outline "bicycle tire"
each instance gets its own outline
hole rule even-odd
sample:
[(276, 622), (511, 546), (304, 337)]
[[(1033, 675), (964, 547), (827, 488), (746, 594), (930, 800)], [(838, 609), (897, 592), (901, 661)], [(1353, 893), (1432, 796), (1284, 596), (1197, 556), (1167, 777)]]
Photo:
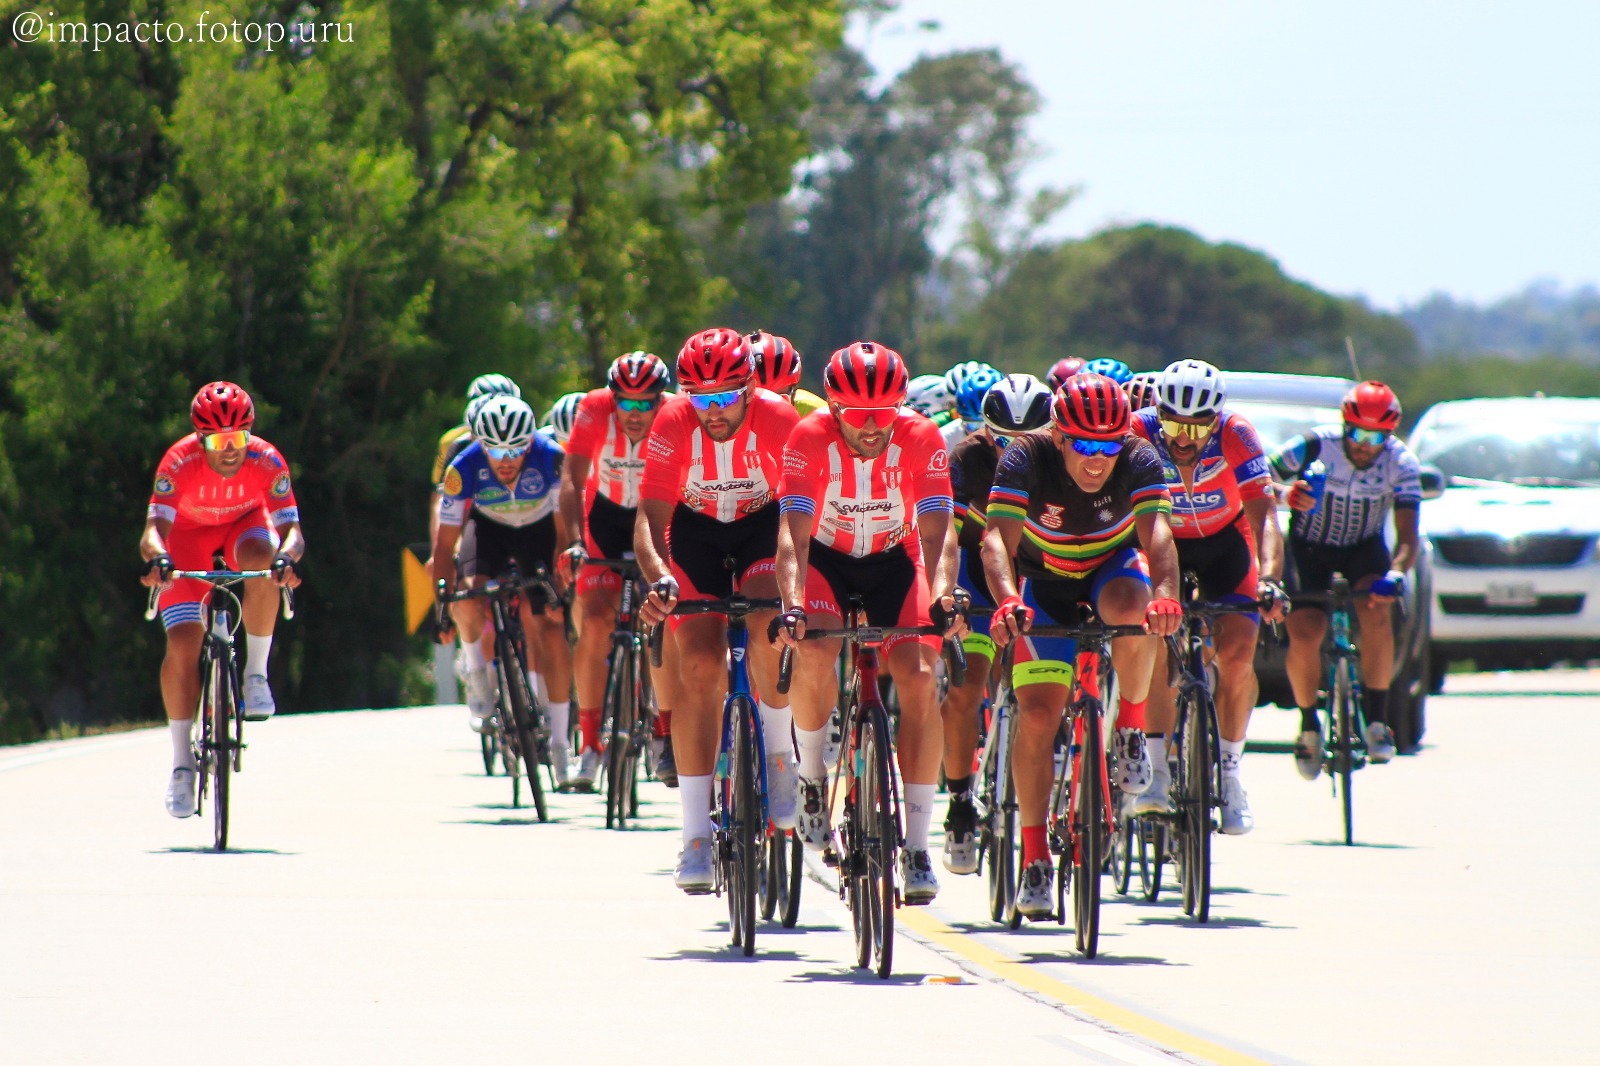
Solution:
[(1180, 756), (1182, 829), (1184, 912), (1202, 923), (1208, 921), (1211, 886), (1212, 805), (1215, 799), (1215, 749), (1211, 734), (1214, 713), (1208, 694), (1196, 690), (1183, 699), (1186, 707), (1180, 712), (1183, 734)]
[(1119, 895), (1128, 895), (1132, 887), (1134, 856), (1134, 837), (1140, 833), (1139, 819), (1131, 815), (1126, 815), (1118, 819), (1118, 833), (1113, 839), (1108, 852), (1110, 872), (1114, 891)]
[(1138, 851), (1141, 887), (1145, 902), (1156, 902), (1160, 893), (1167, 846), (1167, 828), (1163, 821), (1155, 818), (1137, 818), (1136, 822), (1138, 829)]
[(1334, 764), (1336, 769), (1342, 809), (1344, 844), (1352, 847), (1354, 842), (1352, 778), (1356, 763), (1354, 678), (1349, 658), (1341, 658), (1335, 661), (1333, 673), (1333, 688), (1330, 699), (1333, 738)]
[(760, 751), (755, 738), (755, 708), (748, 696), (736, 695), (729, 699), (728, 713), (733, 715), (732, 765), (723, 785), (722, 827), (725, 839), (718, 856), (728, 864), (727, 877), (731, 942), (747, 957), (754, 954), (757, 893), (757, 857), (764, 840), (765, 826), (760, 799)]
[(1012, 727), (1016, 719), (1009, 709), (1009, 692), (1007, 700), (996, 704), (993, 726), (995, 737), (984, 767), (984, 791), (988, 810), (983, 829), (983, 850), (988, 860), (987, 874), (990, 915), (994, 921), (1009, 923), (1014, 910), (1020, 837), (1015, 785), (1011, 770)]
[[(526, 660), (515, 639), (503, 632), (498, 639), (498, 670), (503, 693), (511, 715), (518, 756), (538, 820), (543, 823), (548, 820), (546, 800), (539, 772), (539, 753), (534, 698), (530, 690), (524, 665)], [(517, 775), (513, 774), (514, 805), (518, 797)]]
[(634, 717), (637, 710), (633, 703), (632, 658), (628, 648), (616, 647), (613, 653), (606, 689), (604, 718), (610, 725), (605, 774), (607, 779), (605, 825), (607, 829), (622, 828), (629, 812), (631, 782), (627, 773), (629, 750), (633, 742)]
[(232, 764), (228, 744), (232, 734), (233, 700), (234, 693), (230, 688), (230, 674), (226, 657), (213, 654), (211, 663), (208, 710), (211, 718), (212, 747), (209, 761), (213, 784), (213, 811), (214, 851), (225, 852), (228, 846), (230, 811), (230, 787)]
[(880, 705), (872, 705), (860, 723), (863, 734), (860, 748), (865, 776), (856, 783), (865, 786), (860, 807), (867, 832), (862, 842), (863, 853), (860, 867), (867, 907), (866, 921), (869, 953), (876, 958), (875, 972), (880, 979), (888, 978), (892, 970), (894, 912), (896, 903), (895, 874), (898, 828), (894, 802), (891, 760), (892, 742), (887, 714)]
[(485, 776), (494, 776), (494, 764), (497, 754), (497, 746), (491, 730), (486, 727), (479, 733), (481, 754), (483, 763)]
[(774, 829), (768, 832), (762, 849), (758, 883), (760, 890), (761, 914), (763, 920), (777, 920), (785, 928), (793, 928), (797, 922), (803, 869), (802, 844), (796, 832)]
[(1086, 958), (1095, 958), (1098, 951), (1100, 897), (1105, 808), (1105, 752), (1100, 709), (1092, 704), (1085, 708), (1084, 736), (1079, 762), (1081, 781), (1075, 795), (1076, 803), (1072, 815), (1074, 842), (1073, 896), (1077, 947)]

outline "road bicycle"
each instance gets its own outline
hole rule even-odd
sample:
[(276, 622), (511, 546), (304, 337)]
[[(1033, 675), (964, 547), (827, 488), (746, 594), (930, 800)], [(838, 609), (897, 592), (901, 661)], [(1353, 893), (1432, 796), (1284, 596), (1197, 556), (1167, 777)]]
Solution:
[[(203, 625), (204, 633), (198, 665), (201, 686), (196, 712), (200, 727), (191, 736), (191, 748), (199, 778), (195, 816), (201, 816), (208, 793), (212, 801), (214, 850), (227, 851), (230, 810), (230, 775), (242, 769), (244, 715), (241, 700), (241, 674), (235, 637), (242, 620), (242, 603), (232, 587), (245, 580), (274, 577), (275, 570), (218, 570), (171, 570), (167, 575), (171, 580), (190, 579), (205, 581), (213, 586), (204, 603)], [(286, 620), (295, 617), (291, 590), (282, 588), (282, 615)], [(160, 589), (151, 589), (145, 619), (155, 619)]]
[(645, 591), (636, 559), (589, 558), (587, 564), (608, 568), (622, 576), (622, 588), (612, 634), (603, 707), (603, 734), (606, 738), (604, 768), (606, 804), (605, 827), (621, 829), (638, 814), (638, 768), (649, 752), (654, 720), (650, 671), (645, 668), (646, 640), (637, 625), (637, 610)]
[(473, 599), (486, 599), (494, 632), (497, 690), (494, 712), (483, 728), (494, 732), (506, 774), (511, 779), (513, 807), (522, 805), (521, 783), (525, 780), (539, 822), (548, 821), (547, 802), (539, 768), (551, 766), (550, 737), (547, 713), (529, 684), (526, 638), (521, 621), (520, 605), (523, 592), (531, 592), (534, 609), (563, 602), (542, 565), (525, 577), (514, 564), (499, 577), (475, 588), (464, 588), (451, 592), (441, 580), (436, 590), (440, 609), (450, 603)]
[(1010, 684), (1009, 654), (1000, 657), (1003, 680), (987, 706), (986, 727), (980, 743), (979, 782), (975, 800), (978, 816), (979, 863), (985, 870), (989, 914), (994, 921), (1020, 924), (1020, 915), (1015, 909), (1018, 870), (1020, 866), (1021, 842), (1018, 802), (1011, 757), (1018, 712), (1015, 694)]
[[(879, 978), (888, 978), (892, 969), (894, 911), (901, 901), (895, 882), (897, 855), (903, 844), (902, 820), (889, 717), (879, 687), (880, 650), (887, 637), (943, 635), (945, 626), (880, 627), (864, 624), (865, 612), (860, 596), (851, 596), (846, 603), (844, 625), (838, 628), (806, 628), (803, 640), (843, 639), (851, 655), (850, 685), (842, 705), (843, 743), (839, 767), (830, 787), (828, 810), (842, 809), (823, 862), (838, 869), (840, 894), (851, 911), (858, 968), (874, 967)], [(965, 656), (958, 642), (945, 641), (951, 684), (959, 686), (965, 677)], [(788, 692), (793, 663), (793, 648), (785, 648), (780, 660), (778, 691)]]
[(1294, 598), (1296, 605), (1317, 607), (1326, 611), (1329, 618), (1329, 634), (1325, 652), (1328, 663), (1325, 686), (1327, 714), (1318, 716), (1323, 769), (1329, 776), (1333, 795), (1341, 801), (1344, 845), (1354, 845), (1352, 776), (1368, 762), (1359, 665), (1359, 651), (1353, 640), (1352, 614), (1355, 594), (1344, 574), (1334, 573), (1327, 593), (1296, 592)]
[[(752, 612), (781, 610), (779, 599), (749, 599), (736, 590), (732, 596), (714, 600), (679, 601), (672, 612), (675, 617), (715, 614), (727, 617), (728, 683), (721, 721), (713, 791), (715, 808), (713, 824), (714, 893), (727, 896), (731, 942), (747, 957), (754, 954), (757, 901), (765, 877), (760, 858), (767, 845), (770, 824), (767, 794), (765, 744), (758, 707), (749, 682), (746, 658), (749, 638), (747, 619)], [(660, 668), (663, 625), (653, 628), (649, 642), (652, 665)], [(793, 884), (794, 908), (798, 907), (798, 879)], [(655, 587), (659, 596), (668, 594), (663, 582)], [(731, 570), (733, 559), (725, 560)]]

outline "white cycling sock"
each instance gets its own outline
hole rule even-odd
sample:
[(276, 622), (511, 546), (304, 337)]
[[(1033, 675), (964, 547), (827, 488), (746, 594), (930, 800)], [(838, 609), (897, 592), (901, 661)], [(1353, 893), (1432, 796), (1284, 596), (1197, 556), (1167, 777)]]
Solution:
[(1221, 739), (1220, 744), (1222, 772), (1224, 776), (1237, 777), (1241, 775), (1242, 758), (1246, 742), (1244, 740), (1232, 741)]
[(794, 755), (794, 744), (791, 734), (793, 722), (792, 708), (788, 706), (780, 708), (774, 707), (764, 701), (759, 701), (758, 707), (763, 729), (763, 741), (768, 759), (778, 755), (787, 755), (792, 759)]
[(1169, 771), (1169, 765), (1167, 759), (1167, 739), (1163, 737), (1155, 737), (1147, 736), (1146, 746), (1154, 774), (1165, 776)]
[(906, 814), (906, 845), (908, 849), (926, 850), (928, 845), (929, 828), (934, 811), (936, 784), (914, 784), (906, 781), (903, 786)]
[(713, 775), (679, 775), (679, 787), (681, 796), (683, 823), (683, 842), (686, 847), (693, 839), (710, 837), (712, 833), (710, 813), (710, 803)]
[(192, 718), (183, 720), (169, 720), (169, 728), (173, 749), (173, 768), (192, 768), (196, 767), (191, 742), (194, 721)]
[(465, 665), (468, 671), (485, 668), (487, 664), (481, 645), (477, 642), (463, 642), (462, 648)]
[(565, 747), (569, 746), (570, 716), (570, 701), (563, 701), (559, 703), (551, 702), (547, 705), (552, 741), (554, 745)]
[(823, 780), (826, 776), (826, 767), (824, 759), (824, 751), (828, 730), (828, 726), (815, 730), (807, 730), (796, 725), (793, 729), (798, 742), (798, 766), (800, 775), (813, 781)]
[(246, 636), (247, 650), (247, 664), (244, 671), (246, 675), (258, 674), (264, 677), (268, 674), (268, 663), (273, 635), (258, 636), (247, 632)]

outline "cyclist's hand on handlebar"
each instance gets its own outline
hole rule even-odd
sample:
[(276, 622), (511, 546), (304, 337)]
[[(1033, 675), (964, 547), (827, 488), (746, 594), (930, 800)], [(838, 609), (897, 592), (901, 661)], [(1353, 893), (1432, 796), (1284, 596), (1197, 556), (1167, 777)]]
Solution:
[(172, 559), (168, 553), (164, 552), (145, 561), (140, 578), (141, 584), (146, 587), (164, 590), (170, 587), (172, 583), (170, 575), (174, 567)]
[(586, 549), (583, 543), (575, 541), (556, 557), (556, 572), (563, 588), (570, 586), (575, 580), (577, 574), (588, 558)]
[(302, 584), (297, 561), (285, 553), (280, 552), (275, 556), (272, 564), (273, 580), (278, 586), (293, 589)]
[(437, 643), (447, 645), (452, 643), (455, 637), (455, 625), (447, 604), (440, 602), (435, 605), (435, 622)]
[(1387, 603), (1403, 594), (1405, 576), (1402, 571), (1390, 570), (1383, 576), (1373, 581), (1368, 589), (1371, 604), (1382, 604)]
[(1286, 619), (1290, 599), (1280, 584), (1273, 579), (1261, 579), (1258, 584), (1258, 597), (1262, 605), (1261, 615), (1263, 621), (1276, 623)]
[(1011, 595), (1002, 600), (994, 612), (990, 628), (990, 637), (998, 647), (1004, 647), (1030, 627), (1033, 619), (1033, 610), (1025, 605), (1019, 595)]
[(788, 609), (769, 623), (767, 635), (770, 643), (779, 648), (796, 648), (805, 634), (807, 615), (803, 609), (797, 607)]
[(640, 617), (645, 624), (653, 626), (662, 623), (671, 612), (679, 597), (679, 588), (676, 579), (667, 575), (653, 584), (640, 607)]
[(968, 630), (966, 615), (954, 594), (948, 594), (935, 600), (930, 607), (930, 614), (933, 624), (940, 629), (940, 634), (945, 640), (958, 641), (967, 634)]
[(1152, 600), (1147, 606), (1145, 613), (1145, 627), (1154, 635), (1161, 637), (1170, 636), (1177, 632), (1182, 621), (1182, 608), (1178, 601), (1169, 597), (1163, 597)]

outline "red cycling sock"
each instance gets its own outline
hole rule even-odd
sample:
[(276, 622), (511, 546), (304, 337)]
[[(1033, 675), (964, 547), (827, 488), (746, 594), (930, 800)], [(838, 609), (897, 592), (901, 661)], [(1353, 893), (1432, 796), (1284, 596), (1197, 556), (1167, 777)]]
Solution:
[(602, 713), (602, 709), (579, 709), (580, 742), (582, 751), (600, 750), (600, 730)]
[(1143, 730), (1145, 723), (1145, 711), (1147, 701), (1140, 701), (1136, 703), (1125, 698), (1119, 698), (1119, 709), (1116, 722), (1117, 728), (1135, 728)]
[(653, 735), (657, 738), (665, 738), (671, 735), (671, 718), (672, 712), (668, 710), (659, 710), (655, 719), (653, 727)]
[(1021, 829), (1023, 845), (1023, 862), (1024, 866), (1036, 860), (1042, 860), (1049, 861), (1050, 857), (1046, 827), (1042, 824), (1035, 826), (1023, 826)]

